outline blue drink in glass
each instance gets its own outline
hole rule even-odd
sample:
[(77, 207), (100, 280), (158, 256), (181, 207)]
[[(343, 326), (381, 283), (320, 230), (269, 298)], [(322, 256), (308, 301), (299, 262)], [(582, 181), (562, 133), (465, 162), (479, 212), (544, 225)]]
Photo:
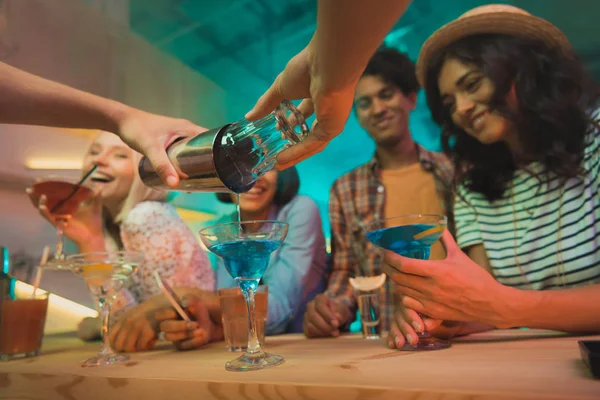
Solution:
[(431, 247), (441, 236), (442, 231), (436, 232), (419, 239), (414, 239), (415, 236), (421, 233), (432, 229), (440, 225), (432, 224), (416, 224), (414, 225), (395, 226), (368, 232), (367, 237), (370, 241), (379, 247), (392, 251), (403, 256), (418, 259), (429, 259)]
[(245, 298), (248, 312), (249, 335), (247, 350), (242, 356), (226, 363), (226, 369), (230, 371), (248, 371), (266, 368), (281, 364), (285, 360), (281, 356), (263, 352), (257, 337), (255, 305), (255, 295), (259, 282), (267, 268), (271, 253), (279, 248), (287, 234), (288, 224), (280, 221), (243, 221), (212, 226), (201, 230), (200, 235), (202, 241), (210, 251), (223, 258), (224, 263), (228, 272), (237, 282)]
[(245, 285), (247, 289), (257, 290), (258, 283), (266, 271), (271, 253), (281, 246), (281, 242), (277, 240), (244, 240), (221, 243), (209, 247), (210, 251), (223, 258), (225, 266), (229, 274), (234, 277), (240, 286)]

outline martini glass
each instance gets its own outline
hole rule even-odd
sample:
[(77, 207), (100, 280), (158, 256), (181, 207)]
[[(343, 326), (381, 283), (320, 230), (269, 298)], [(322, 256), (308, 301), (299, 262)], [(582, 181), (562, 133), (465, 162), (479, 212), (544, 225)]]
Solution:
[(237, 359), (227, 362), (225, 368), (229, 371), (249, 371), (263, 369), (281, 364), (285, 360), (282, 356), (270, 354), (262, 351), (257, 335), (257, 327), (255, 307), (255, 295), (259, 282), (267, 268), (271, 253), (279, 248), (288, 231), (288, 224), (280, 221), (244, 221), (217, 225), (200, 230), (200, 238), (210, 251), (223, 258), (225, 266), (230, 275), (236, 280), (245, 298), (248, 312), (248, 322), (249, 328), (248, 345), (245, 353)]
[(84, 183), (79, 184), (79, 179), (72, 179), (64, 177), (52, 176), (37, 178), (31, 188), (30, 195), (35, 206), (38, 207), (40, 199), (43, 194), (46, 198), (46, 205), (51, 217), (55, 223), (57, 235), (57, 240), (54, 255), (44, 266), (44, 268), (53, 269), (65, 269), (70, 267), (65, 262), (65, 257), (63, 253), (63, 249), (64, 241), (63, 232), (71, 217), (78, 209), (81, 204), (93, 197), (93, 192), (91, 188)]
[[(406, 257), (425, 260), (429, 259), (431, 247), (440, 237), (446, 228), (447, 220), (445, 216), (433, 214), (413, 214), (377, 220), (367, 225), (367, 238), (377, 246)], [(406, 345), (403, 350), (417, 351), (422, 350), (437, 350), (450, 347), (450, 342), (433, 337), (426, 329), (422, 332), (417, 332), (419, 340), (416, 346)]]
[(103, 345), (98, 355), (82, 362), (81, 367), (91, 367), (107, 365), (123, 362), (129, 359), (127, 355), (117, 354), (111, 349), (109, 338), (109, 320), (111, 304), (120, 290), (126, 285), (130, 277), (138, 268), (143, 261), (144, 257), (143, 253), (130, 251), (104, 252), (86, 253), (71, 255), (66, 258), (67, 263), (71, 265), (73, 273), (83, 277), (92, 295), (100, 306), (102, 322), (102, 335)]

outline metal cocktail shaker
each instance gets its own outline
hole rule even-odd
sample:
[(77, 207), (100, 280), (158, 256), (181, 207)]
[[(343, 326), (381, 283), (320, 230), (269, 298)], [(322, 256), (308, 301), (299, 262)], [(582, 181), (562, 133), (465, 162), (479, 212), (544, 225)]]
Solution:
[[(273, 112), (264, 118), (253, 122), (242, 120), (204, 132), (194, 137), (187, 137), (173, 143), (166, 152), (177, 170), (188, 177), (182, 178), (176, 190), (191, 192), (228, 192), (241, 193), (250, 190), (258, 178), (273, 168), (278, 154), (286, 148), (301, 142), (308, 135), (309, 130), (304, 118), (297, 108), (290, 101), (283, 101)], [(145, 156), (139, 163), (139, 174), (143, 182), (148, 186), (169, 190), (174, 190), (162, 182)]]

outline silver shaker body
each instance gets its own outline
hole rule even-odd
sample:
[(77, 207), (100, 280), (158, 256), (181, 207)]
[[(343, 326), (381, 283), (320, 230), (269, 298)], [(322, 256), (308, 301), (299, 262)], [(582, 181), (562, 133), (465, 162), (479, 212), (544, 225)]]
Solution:
[(142, 180), (147, 186), (167, 190), (179, 190), (189, 192), (232, 192), (233, 188), (227, 186), (219, 174), (220, 170), (216, 160), (224, 158), (216, 153), (223, 150), (219, 145), (222, 137), (230, 124), (201, 133), (193, 137), (188, 137), (175, 142), (167, 150), (168, 156), (175, 168), (189, 177), (185, 179), (181, 178), (179, 184), (176, 188), (172, 188), (162, 182), (160, 178), (151, 165), (147, 157), (143, 157), (139, 165), (138, 171)]

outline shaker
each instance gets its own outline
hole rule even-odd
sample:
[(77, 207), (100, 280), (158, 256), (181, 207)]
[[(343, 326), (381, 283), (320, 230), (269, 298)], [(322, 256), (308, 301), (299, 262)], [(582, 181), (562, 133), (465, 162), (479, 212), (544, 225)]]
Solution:
[[(227, 192), (242, 193), (250, 190), (258, 178), (273, 168), (278, 154), (283, 150), (302, 141), (310, 132), (303, 116), (290, 101), (285, 100), (271, 113), (262, 119), (250, 122), (245, 119), (203, 132), (196, 136), (179, 139), (167, 148), (168, 156), (178, 172), (184, 176), (175, 190), (190, 192)], [(142, 180), (147, 186), (169, 190), (174, 190), (162, 182), (146, 156), (140, 162), (138, 170)]]

